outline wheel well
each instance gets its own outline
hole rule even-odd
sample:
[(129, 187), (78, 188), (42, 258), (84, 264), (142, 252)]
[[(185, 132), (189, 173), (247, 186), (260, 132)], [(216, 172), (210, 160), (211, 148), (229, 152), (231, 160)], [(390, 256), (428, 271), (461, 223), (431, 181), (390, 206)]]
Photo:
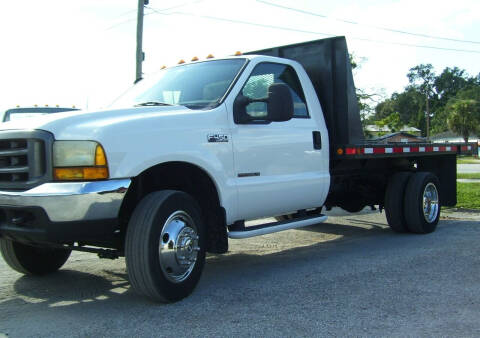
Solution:
[(208, 243), (207, 250), (210, 252), (221, 253), (227, 250), (228, 243), (226, 231), (226, 222), (225, 211), (221, 206), (218, 191), (213, 181), (210, 177), (204, 170), (197, 166), (186, 162), (168, 162), (151, 167), (144, 171), (133, 179), (122, 205), (120, 212), (121, 232), (124, 234), (130, 218), (137, 204), (143, 197), (152, 192), (166, 189), (183, 191), (192, 196), (200, 205), (208, 233)]

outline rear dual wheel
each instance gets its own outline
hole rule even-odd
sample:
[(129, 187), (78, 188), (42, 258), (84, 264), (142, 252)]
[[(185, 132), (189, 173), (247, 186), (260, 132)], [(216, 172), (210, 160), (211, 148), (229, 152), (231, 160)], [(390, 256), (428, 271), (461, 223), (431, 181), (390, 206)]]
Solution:
[(412, 175), (410, 172), (401, 172), (393, 174), (387, 186), (384, 203), (385, 205), (385, 212), (388, 224), (393, 231), (401, 233), (408, 232), (408, 228), (407, 228), (404, 210), (404, 199), (406, 187), (409, 180)]
[(427, 172), (418, 172), (410, 178), (405, 190), (404, 205), (405, 218), (408, 229), (412, 232), (421, 234), (430, 233), (436, 229), (440, 216), (440, 210), (441, 208), (439, 196), (439, 180), (434, 174)]
[(431, 233), (436, 229), (440, 216), (440, 211), (439, 180), (433, 173), (427, 172), (419, 172), (415, 173), (401, 172), (393, 175), (388, 183), (385, 196), (385, 208), (387, 221), (392, 230), (399, 232), (410, 232), (422, 234)]

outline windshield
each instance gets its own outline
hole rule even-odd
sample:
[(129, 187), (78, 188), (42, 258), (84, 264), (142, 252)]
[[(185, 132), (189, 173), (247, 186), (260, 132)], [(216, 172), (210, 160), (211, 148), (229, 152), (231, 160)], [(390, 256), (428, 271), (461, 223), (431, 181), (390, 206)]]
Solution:
[(218, 105), (246, 61), (243, 57), (238, 59), (226, 59), (195, 63), (178, 66), (163, 70), (154, 76), (143, 80), (138, 83), (113, 103), (113, 107), (127, 106), (156, 105), (182, 105), (192, 109), (199, 109), (212, 108)]

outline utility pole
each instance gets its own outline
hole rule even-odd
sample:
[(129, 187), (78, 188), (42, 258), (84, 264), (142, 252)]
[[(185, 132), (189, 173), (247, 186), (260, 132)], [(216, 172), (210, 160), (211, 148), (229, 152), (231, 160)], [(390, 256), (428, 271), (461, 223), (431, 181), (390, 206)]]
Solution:
[(429, 96), (428, 98), (429, 93), (427, 91), (426, 98), (426, 134), (427, 142), (429, 141), (430, 131), (430, 119), (429, 102)]
[(136, 72), (134, 84), (142, 79), (142, 63), (144, 59), (144, 54), (142, 49), (143, 29), (144, 6), (148, 4), (148, 0), (138, 0), (137, 24), (136, 41)]

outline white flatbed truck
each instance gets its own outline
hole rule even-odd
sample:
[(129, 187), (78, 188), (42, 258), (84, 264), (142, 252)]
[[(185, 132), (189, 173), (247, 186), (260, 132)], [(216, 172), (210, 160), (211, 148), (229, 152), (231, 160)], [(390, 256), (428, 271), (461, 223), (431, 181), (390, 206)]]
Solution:
[[(245, 238), (323, 222), (326, 218), (320, 211), (337, 206), (354, 213), (374, 204), (385, 210), (388, 223), (395, 232), (430, 233), (436, 229), (441, 207), (456, 205), (456, 154), (462, 150), (457, 146), (445, 144), (374, 144), (364, 140), (345, 37), (337, 37), (258, 51), (245, 55), (191, 62), (164, 69), (155, 76), (140, 81), (108, 110), (91, 112), (77, 111), (52, 114), (38, 118), (3, 123), (0, 133), (0, 250), (6, 262), (20, 273), (41, 275), (56, 271), (66, 262), (72, 250), (89, 251), (108, 258), (125, 256), (129, 279), (134, 290), (156, 301), (171, 302), (184, 298), (192, 292), (201, 276), (206, 252), (223, 253), (228, 250), (228, 238)], [(276, 217), (278, 222), (245, 227), (245, 221), (264, 217)]]

